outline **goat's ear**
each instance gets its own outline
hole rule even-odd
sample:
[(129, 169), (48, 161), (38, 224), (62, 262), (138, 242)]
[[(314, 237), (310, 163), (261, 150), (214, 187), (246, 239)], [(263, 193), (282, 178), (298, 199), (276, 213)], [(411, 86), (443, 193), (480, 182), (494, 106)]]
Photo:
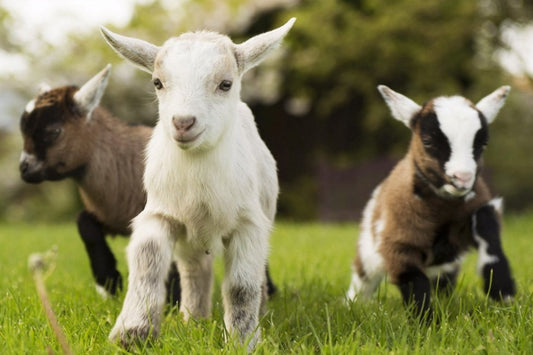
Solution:
[(92, 112), (99, 103), (107, 85), (108, 79), (110, 72), (111, 65), (108, 64), (105, 68), (88, 81), (74, 94), (73, 99), (78, 110), (89, 120)]
[(270, 52), (278, 47), (287, 33), (292, 27), (296, 19), (292, 18), (282, 26), (274, 30), (260, 34), (251, 38), (244, 42), (235, 46), (235, 53), (240, 73), (244, 73), (258, 64), (267, 57)]
[(142, 70), (151, 73), (153, 72), (155, 59), (160, 47), (154, 45), (148, 42), (135, 38), (119, 35), (110, 31), (104, 27), (101, 27), (101, 33), (108, 44), (122, 57), (128, 60)]
[(37, 91), (37, 96), (41, 95), (46, 92), (50, 91), (52, 89), (51, 86), (44, 82), (43, 82), (39, 84), (38, 93)]
[(422, 107), (407, 97), (394, 91), (388, 87), (383, 85), (379, 85), (378, 89), (384, 99), (386, 103), (389, 107), (393, 117), (402, 122), (408, 127), (410, 127), (410, 122), (414, 115), (421, 110)]
[(503, 106), (508, 95), (510, 91), (510, 86), (502, 86), (490, 94), (479, 101), (476, 105), (477, 109), (482, 112), (486, 119), (488, 123), (492, 123), (495, 119), (499, 111)]

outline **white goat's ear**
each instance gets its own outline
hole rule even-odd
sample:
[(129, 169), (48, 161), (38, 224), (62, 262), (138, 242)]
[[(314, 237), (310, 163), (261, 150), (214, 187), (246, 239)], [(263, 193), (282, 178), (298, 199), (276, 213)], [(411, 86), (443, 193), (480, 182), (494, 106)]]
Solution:
[(386, 103), (389, 107), (393, 117), (402, 122), (408, 127), (410, 127), (410, 122), (414, 115), (421, 110), (422, 107), (407, 97), (394, 91), (388, 87), (383, 85), (379, 85), (378, 89), (384, 99)]
[(104, 27), (99, 28), (103, 36), (107, 43), (122, 57), (128, 60), (142, 70), (151, 73), (153, 72), (155, 59), (160, 47), (154, 45), (148, 42), (135, 38), (119, 35), (110, 31)]
[(508, 95), (510, 91), (510, 86), (502, 86), (490, 94), (479, 101), (476, 105), (477, 109), (482, 112), (486, 119), (489, 124), (494, 121), (499, 111), (503, 106)]
[(280, 45), (285, 36), (292, 27), (296, 19), (292, 18), (286, 23), (280, 27), (271, 31), (263, 33), (253, 37), (242, 43), (235, 46), (235, 51), (238, 64), (241, 74), (257, 65), (268, 56), (269, 53)]
[(51, 86), (44, 82), (43, 82), (39, 84), (38, 93), (37, 91), (37, 96), (41, 95), (46, 92), (50, 91), (52, 89)]
[(74, 94), (73, 98), (76, 106), (80, 111), (89, 120), (92, 112), (99, 103), (107, 85), (108, 79), (110, 72), (111, 65), (108, 64), (105, 68), (88, 81)]

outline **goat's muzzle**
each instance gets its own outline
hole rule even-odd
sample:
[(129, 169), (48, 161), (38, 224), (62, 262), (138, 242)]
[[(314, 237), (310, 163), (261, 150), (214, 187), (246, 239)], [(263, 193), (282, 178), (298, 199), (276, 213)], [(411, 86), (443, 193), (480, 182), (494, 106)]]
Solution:
[(203, 131), (198, 132), (195, 130), (197, 121), (195, 116), (176, 116), (178, 115), (172, 117), (172, 122), (175, 129), (175, 133), (174, 138), (180, 143), (190, 143), (196, 140), (203, 132)]

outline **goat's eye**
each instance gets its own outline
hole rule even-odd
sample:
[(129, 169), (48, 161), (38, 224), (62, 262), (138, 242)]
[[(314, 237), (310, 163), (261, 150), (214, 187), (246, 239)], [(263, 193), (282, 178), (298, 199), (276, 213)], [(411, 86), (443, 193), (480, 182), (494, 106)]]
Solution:
[(159, 90), (163, 88), (163, 85), (161, 81), (159, 80), (161, 79), (155, 78), (153, 81), (153, 83), (156, 89)]
[(47, 130), (44, 138), (46, 142), (50, 143), (54, 141), (54, 140), (58, 138), (62, 131), (62, 128), (60, 127), (57, 127)]
[(424, 146), (424, 147), (428, 148), (432, 147), (433, 143), (431, 139), (432, 138), (424, 137), (422, 138), (422, 142)]
[(221, 90), (226, 92), (230, 90), (232, 85), (232, 82), (228, 80), (224, 80), (219, 84), (218, 88)]

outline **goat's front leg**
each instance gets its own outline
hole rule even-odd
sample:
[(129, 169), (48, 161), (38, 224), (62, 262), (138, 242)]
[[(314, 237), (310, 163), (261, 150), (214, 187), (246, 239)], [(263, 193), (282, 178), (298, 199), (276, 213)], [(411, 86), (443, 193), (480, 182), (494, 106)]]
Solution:
[(78, 230), (84, 244), (90, 260), (91, 269), (97, 285), (97, 289), (99, 293), (105, 296), (109, 295), (115, 295), (117, 291), (122, 288), (122, 278), (116, 266), (116, 260), (106, 241), (101, 222), (92, 214), (85, 210), (78, 215), (77, 222)]
[(252, 350), (260, 337), (258, 326), (259, 313), (262, 295), (262, 286), (264, 282), (268, 245), (268, 227), (255, 225), (251, 223), (239, 226), (238, 230), (232, 234), (226, 244), (225, 255), (225, 276), (222, 288), (225, 313), (224, 320), (227, 329), (232, 336), (237, 336), (239, 341), (243, 343), (249, 339), (248, 350)]
[(492, 299), (508, 301), (515, 295), (515, 284), (511, 274), (510, 266), (501, 246), (500, 233), (500, 225), (498, 215), (495, 206), (501, 204), (499, 198), (491, 201), (486, 205), (478, 209), (472, 217), (473, 233), (474, 239), (477, 244), (479, 253), (477, 270), (484, 280), (484, 290)]
[(109, 336), (110, 340), (114, 341), (119, 340), (123, 346), (128, 347), (138, 340), (144, 340), (151, 336), (157, 336), (159, 330), (161, 313), (165, 300), (165, 280), (171, 265), (173, 244), (171, 236), (172, 232), (168, 222), (157, 216), (142, 213), (133, 220), (133, 233), (127, 249), (129, 272), (129, 284), (122, 310)]
[(401, 292), (403, 300), (406, 305), (414, 305), (415, 317), (427, 317), (428, 321), (432, 316), (432, 311), (430, 301), (430, 280), (420, 268), (413, 265), (406, 265), (401, 272), (396, 275), (390, 275), (393, 282), (397, 284)]
[[(424, 252), (417, 246), (401, 242), (397, 242), (386, 246), (389, 252), (385, 262), (386, 266), (391, 282), (399, 287), (403, 298), (404, 304), (414, 306), (414, 313), (417, 318), (429, 320), (432, 318), (432, 312), (430, 296), (431, 288), (430, 281), (423, 269), (423, 258)], [(408, 232), (403, 232), (403, 235), (407, 236)]]

